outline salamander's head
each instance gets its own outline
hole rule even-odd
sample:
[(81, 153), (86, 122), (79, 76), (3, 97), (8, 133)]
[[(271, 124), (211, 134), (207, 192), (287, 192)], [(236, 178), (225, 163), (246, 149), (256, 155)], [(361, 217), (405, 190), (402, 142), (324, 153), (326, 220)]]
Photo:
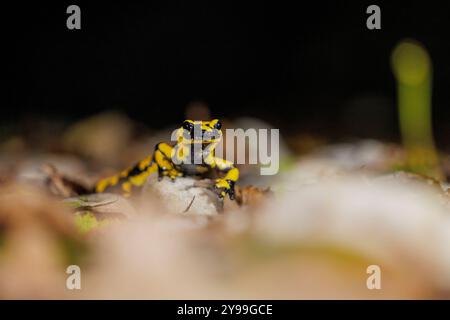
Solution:
[(202, 146), (206, 146), (211, 144), (215, 144), (219, 143), (222, 137), (221, 122), (217, 119), (209, 121), (201, 121), (185, 120), (182, 126), (178, 129), (177, 134), (177, 139), (178, 143), (187, 144), (202, 144)]

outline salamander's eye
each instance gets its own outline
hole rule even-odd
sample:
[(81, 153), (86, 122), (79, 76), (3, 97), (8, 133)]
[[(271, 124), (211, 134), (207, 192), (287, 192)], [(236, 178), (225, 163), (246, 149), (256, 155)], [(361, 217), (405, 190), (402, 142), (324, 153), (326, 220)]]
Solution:
[(220, 130), (222, 127), (222, 125), (220, 121), (217, 121), (214, 126), (215, 129)]
[(183, 129), (184, 129), (190, 132), (192, 131), (194, 127), (193, 123), (192, 123), (188, 121), (184, 121), (183, 124)]

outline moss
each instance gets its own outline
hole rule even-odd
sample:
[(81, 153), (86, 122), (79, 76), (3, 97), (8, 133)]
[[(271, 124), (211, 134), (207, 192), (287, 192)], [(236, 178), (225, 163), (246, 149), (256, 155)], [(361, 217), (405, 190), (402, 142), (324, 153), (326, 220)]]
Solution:
[(101, 220), (99, 221), (93, 213), (89, 212), (85, 213), (76, 213), (75, 218), (75, 223), (78, 229), (81, 233), (87, 233), (91, 231), (105, 226), (110, 224), (112, 220), (104, 219), (106, 220)]

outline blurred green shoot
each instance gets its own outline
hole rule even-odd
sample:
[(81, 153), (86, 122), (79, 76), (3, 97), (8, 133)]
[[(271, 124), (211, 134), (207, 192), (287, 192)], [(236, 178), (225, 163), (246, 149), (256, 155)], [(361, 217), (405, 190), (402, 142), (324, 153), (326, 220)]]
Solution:
[(404, 40), (397, 45), (392, 54), (391, 59), (391, 65), (397, 81), (397, 88), (399, 117), (402, 140), (404, 146), (407, 154), (406, 170), (425, 175), (441, 180), (443, 177), (439, 163), (438, 155), (433, 141), (431, 112), (432, 110), (432, 64), (429, 56), (425, 48), (420, 44), (413, 40)]

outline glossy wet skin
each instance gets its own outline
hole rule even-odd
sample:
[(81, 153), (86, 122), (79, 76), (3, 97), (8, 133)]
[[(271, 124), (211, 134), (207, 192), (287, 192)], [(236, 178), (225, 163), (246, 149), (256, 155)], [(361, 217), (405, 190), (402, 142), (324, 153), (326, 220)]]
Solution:
[(211, 121), (199, 121), (185, 120), (177, 135), (178, 137), (178, 143), (188, 144), (192, 144), (197, 143), (207, 145), (213, 143), (217, 144), (221, 141), (222, 135), (221, 128), (222, 126), (219, 120), (216, 119)]

